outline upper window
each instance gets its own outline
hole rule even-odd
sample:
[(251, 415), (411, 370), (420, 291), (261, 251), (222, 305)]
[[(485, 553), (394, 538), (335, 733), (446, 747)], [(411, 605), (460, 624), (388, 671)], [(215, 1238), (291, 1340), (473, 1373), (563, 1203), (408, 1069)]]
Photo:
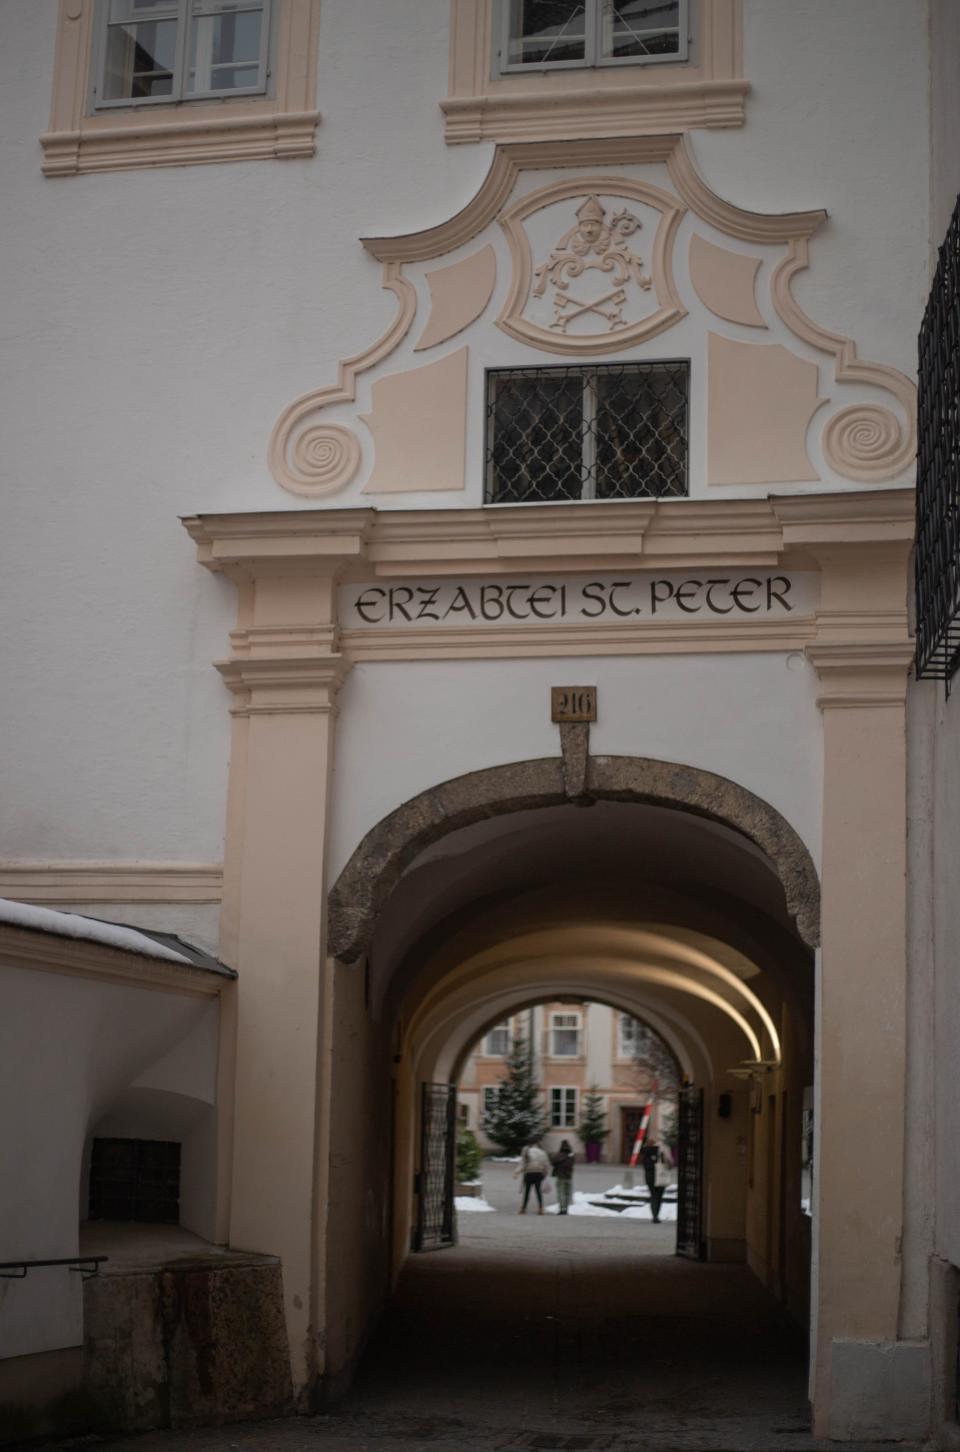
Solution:
[(484, 1055), (494, 1057), (508, 1057), (510, 1050), (510, 1024), (506, 1022), (493, 1028), (484, 1036), (482, 1051)]
[(681, 61), (687, 56), (687, 0), (503, 0), (496, 58), (499, 74), (519, 71)]
[(622, 1013), (618, 1015), (617, 1024), (618, 1035), (617, 1046), (618, 1057), (622, 1059), (636, 1057), (646, 1037), (645, 1026), (638, 1020), (629, 1015)]
[(491, 371), (488, 376), (486, 503), (509, 503), (681, 496), (687, 494), (687, 422), (688, 366), (684, 361), (658, 364), (628, 364)]
[(262, 94), (266, 90), (270, 0), (104, 0), (98, 15), (98, 56), (94, 76), (94, 102), (97, 107), (121, 106)]
[(577, 1057), (580, 1053), (580, 1015), (576, 1013), (553, 1013), (551, 1017), (550, 1044), (551, 1057)]

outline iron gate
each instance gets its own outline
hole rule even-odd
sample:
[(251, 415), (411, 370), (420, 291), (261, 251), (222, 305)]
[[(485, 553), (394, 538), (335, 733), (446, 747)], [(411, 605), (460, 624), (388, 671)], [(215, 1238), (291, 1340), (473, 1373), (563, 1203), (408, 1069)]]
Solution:
[(679, 1092), (678, 1115), (678, 1172), (677, 1254), (692, 1259), (701, 1260), (705, 1258), (702, 1228), (703, 1131), (703, 1090), (692, 1086), (684, 1086)]
[(456, 1154), (456, 1085), (441, 1083), (422, 1083), (420, 1169), (417, 1177), (418, 1215), (414, 1249), (421, 1251), (455, 1244), (454, 1182)]

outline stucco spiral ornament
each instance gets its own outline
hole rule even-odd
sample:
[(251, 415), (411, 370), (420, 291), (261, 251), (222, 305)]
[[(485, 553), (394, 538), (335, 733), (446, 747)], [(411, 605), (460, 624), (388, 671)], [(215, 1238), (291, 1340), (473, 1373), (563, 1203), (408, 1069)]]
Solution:
[(894, 476), (901, 471), (912, 453), (912, 443), (905, 438), (905, 432), (899, 420), (891, 410), (881, 406), (862, 404), (845, 408), (832, 417), (824, 427), (823, 448), (829, 463), (837, 472), (852, 479), (874, 481)]
[(334, 424), (310, 426), (294, 437), (288, 453), (284, 485), (293, 492), (308, 495), (331, 492), (349, 483), (358, 470), (361, 459), (361, 448), (356, 435), (346, 427)]

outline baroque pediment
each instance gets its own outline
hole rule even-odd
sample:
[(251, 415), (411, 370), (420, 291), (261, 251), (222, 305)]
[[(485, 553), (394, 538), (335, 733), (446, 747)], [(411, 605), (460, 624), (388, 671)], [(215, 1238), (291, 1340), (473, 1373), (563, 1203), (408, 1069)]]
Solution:
[(547, 366), (558, 357), (614, 361), (689, 357), (696, 384), (691, 393), (691, 477), (702, 489), (902, 482), (915, 448), (915, 391), (909, 379), (888, 365), (860, 360), (854, 339), (824, 328), (802, 311), (791, 290), (796, 275), (810, 265), (811, 240), (827, 216), (821, 211), (768, 215), (745, 211), (717, 196), (699, 176), (682, 136), (501, 146), (476, 197), (450, 221), (414, 234), (364, 239), (364, 247), (381, 265), (381, 286), (395, 295), (398, 307), (389, 328), (368, 347), (340, 363), (337, 378), (305, 393), (284, 410), (272, 433), (268, 461), (277, 484), (297, 495), (321, 499), (333, 494), (406, 495), (406, 502), (463, 502), (463, 490), (477, 494), (480, 482), (471, 447), (483, 416), (483, 376), (487, 368)]

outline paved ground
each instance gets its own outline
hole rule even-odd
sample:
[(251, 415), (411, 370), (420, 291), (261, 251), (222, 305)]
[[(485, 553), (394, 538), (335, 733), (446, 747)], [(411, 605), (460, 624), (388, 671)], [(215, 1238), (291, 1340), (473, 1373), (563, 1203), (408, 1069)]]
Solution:
[[(484, 1193), (499, 1213), (462, 1215), (458, 1247), (412, 1258), (352, 1393), (325, 1416), (183, 1433), (155, 1433), (100, 1442), (114, 1452), (414, 1452), (524, 1452), (528, 1449), (608, 1449), (612, 1452), (813, 1452), (818, 1447), (807, 1431), (804, 1339), (742, 1266), (698, 1266), (674, 1256), (674, 1226), (638, 1220), (516, 1215), (517, 1189), (507, 1166), (484, 1169)], [(619, 1172), (592, 1168), (578, 1172), (578, 1189), (603, 1188), (620, 1178)]]

